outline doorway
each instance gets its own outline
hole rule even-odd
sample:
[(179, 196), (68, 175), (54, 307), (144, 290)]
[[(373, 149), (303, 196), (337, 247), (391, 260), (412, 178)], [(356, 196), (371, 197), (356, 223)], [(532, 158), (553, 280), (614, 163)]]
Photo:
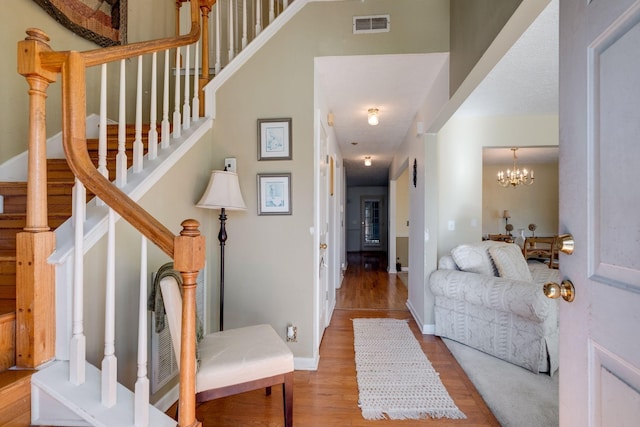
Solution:
[(361, 248), (364, 250), (380, 250), (382, 241), (381, 234), (382, 223), (381, 218), (382, 198), (380, 197), (363, 196), (361, 199), (361, 212), (360, 216), (361, 220)]

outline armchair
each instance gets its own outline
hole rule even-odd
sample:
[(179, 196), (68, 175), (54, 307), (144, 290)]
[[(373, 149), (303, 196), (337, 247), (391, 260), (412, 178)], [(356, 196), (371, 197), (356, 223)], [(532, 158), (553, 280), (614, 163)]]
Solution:
[(429, 285), (435, 297), (435, 334), (454, 340), (537, 373), (542, 372), (554, 373), (558, 366), (558, 301), (545, 298), (541, 286), (548, 281), (559, 281), (559, 271), (547, 268), (543, 263), (534, 261), (527, 264), (518, 245), (499, 242), (486, 241), (481, 243), (456, 247), (450, 255), (443, 256), (439, 262), (439, 268), (429, 276)]

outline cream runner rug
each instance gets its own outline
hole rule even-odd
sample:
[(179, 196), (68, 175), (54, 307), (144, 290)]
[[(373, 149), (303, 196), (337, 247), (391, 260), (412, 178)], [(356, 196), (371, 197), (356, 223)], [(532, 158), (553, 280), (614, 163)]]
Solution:
[(359, 395), (359, 404), (364, 418), (369, 420), (382, 419), (418, 419), (427, 417), (461, 419), (466, 417), (456, 406), (441, 382), (439, 375), (433, 368), (410, 329), (406, 320), (388, 319), (353, 319), (355, 357)]

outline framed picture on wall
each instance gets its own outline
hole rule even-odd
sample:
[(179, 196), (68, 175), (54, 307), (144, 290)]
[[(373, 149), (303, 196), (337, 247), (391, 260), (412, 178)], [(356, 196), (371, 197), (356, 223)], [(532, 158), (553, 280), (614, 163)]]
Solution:
[(281, 118), (279, 119), (258, 119), (258, 160), (292, 160), (292, 118)]
[(258, 195), (258, 215), (292, 215), (291, 194), (291, 173), (263, 173), (257, 175)]

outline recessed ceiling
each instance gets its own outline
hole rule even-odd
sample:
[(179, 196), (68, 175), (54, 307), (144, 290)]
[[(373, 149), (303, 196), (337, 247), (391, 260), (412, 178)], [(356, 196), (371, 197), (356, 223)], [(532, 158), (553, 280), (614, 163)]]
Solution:
[[(446, 60), (447, 53), (430, 54), (324, 57), (316, 58), (319, 86), (328, 108), (334, 115), (336, 137), (344, 158), (348, 185), (388, 185), (388, 169), (395, 152), (404, 139), (438, 72)], [(553, 0), (455, 113), (467, 116), (544, 114), (558, 114), (558, 0)], [(367, 125), (367, 112), (368, 108), (378, 108), (380, 112), (380, 124), (376, 127)], [(365, 155), (371, 155), (373, 166), (364, 168)]]

